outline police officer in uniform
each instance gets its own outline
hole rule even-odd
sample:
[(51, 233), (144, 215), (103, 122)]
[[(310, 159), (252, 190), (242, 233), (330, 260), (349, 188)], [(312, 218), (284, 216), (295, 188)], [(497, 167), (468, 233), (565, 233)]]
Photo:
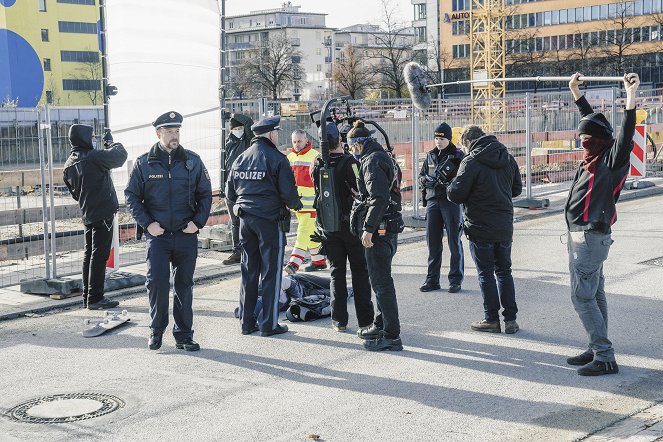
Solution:
[[(368, 328), (374, 321), (374, 309), (371, 299), (371, 287), (363, 247), (360, 239), (350, 232), (349, 218), (353, 200), (358, 194), (357, 185), (357, 177), (359, 173), (359, 163), (352, 155), (345, 153), (339, 142), (339, 132), (335, 123), (327, 122), (326, 131), (330, 149), (329, 167), (334, 172), (335, 197), (341, 214), (341, 231), (327, 232), (322, 222), (320, 203), (316, 204), (318, 214), (316, 227), (321, 237), (331, 268), (331, 304), (332, 328), (340, 333), (346, 331), (348, 320), (347, 302), (348, 292), (346, 278), (347, 260), (350, 264), (355, 308), (359, 328)], [(316, 161), (312, 174), (315, 186), (316, 202), (320, 201), (320, 171), (324, 163), (320, 157)]]
[(197, 255), (197, 232), (206, 224), (210, 211), (212, 199), (211, 185), (209, 175), (200, 157), (179, 144), (179, 133), (183, 118), (179, 113), (172, 111), (159, 116), (153, 123), (159, 140), (148, 152), (137, 159), (125, 191), (126, 202), (129, 210), (139, 226), (146, 232), (147, 246), (147, 289), (150, 303), (151, 333), (148, 345), (151, 350), (158, 350), (162, 344), (162, 335), (168, 324), (170, 277), (174, 276), (174, 323), (173, 333), (177, 348), (195, 352), (201, 348), (193, 339), (193, 322), (192, 299), (193, 277)]
[[(226, 197), (240, 219), (240, 242), (242, 249), (242, 259), (241, 263), (242, 285), (240, 291), (240, 317), (242, 333), (247, 335), (260, 330), (262, 336), (270, 336), (287, 332), (287, 326), (278, 324), (278, 308), (285, 243), (285, 234), (289, 229), (290, 213), (288, 209), (300, 210), (302, 206), (297, 190), (293, 173), (288, 160), (277, 148), (280, 115), (263, 119), (254, 124), (251, 128), (255, 135), (250, 147), (238, 157), (231, 169), (226, 188)], [(260, 284), (263, 297), (263, 308), (258, 319), (254, 314)]]

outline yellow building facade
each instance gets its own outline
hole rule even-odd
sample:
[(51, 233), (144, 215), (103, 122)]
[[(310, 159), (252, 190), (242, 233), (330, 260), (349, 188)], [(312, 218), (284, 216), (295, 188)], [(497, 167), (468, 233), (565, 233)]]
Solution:
[(98, 0), (0, 0), (0, 104), (30, 107), (46, 103), (57, 105), (101, 105), (103, 100), (101, 92), (101, 58), (98, 34), (99, 7)]

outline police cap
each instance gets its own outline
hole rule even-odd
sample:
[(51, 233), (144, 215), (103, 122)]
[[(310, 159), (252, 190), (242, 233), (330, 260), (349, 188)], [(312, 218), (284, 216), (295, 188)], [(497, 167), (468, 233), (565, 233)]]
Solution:
[(155, 128), (172, 127), (181, 127), (183, 119), (182, 115), (177, 112), (173, 111), (169, 111), (159, 116), (152, 124)]
[(253, 131), (256, 136), (265, 134), (274, 130), (280, 130), (279, 123), (280, 125), (280, 115), (275, 115), (275, 116), (263, 118), (256, 123), (251, 126), (251, 130)]

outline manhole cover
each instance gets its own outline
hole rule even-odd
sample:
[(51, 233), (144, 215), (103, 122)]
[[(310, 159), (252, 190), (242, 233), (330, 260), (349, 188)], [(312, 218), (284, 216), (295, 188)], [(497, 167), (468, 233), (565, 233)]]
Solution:
[(30, 400), (14, 407), (7, 412), (8, 416), (15, 421), (31, 423), (65, 423), (90, 419), (105, 415), (125, 406), (125, 402), (114, 396), (95, 393), (78, 393), (47, 396)]
[(663, 257), (660, 257), (656, 258), (641, 262), (638, 264), (642, 264), (646, 265), (663, 267)]

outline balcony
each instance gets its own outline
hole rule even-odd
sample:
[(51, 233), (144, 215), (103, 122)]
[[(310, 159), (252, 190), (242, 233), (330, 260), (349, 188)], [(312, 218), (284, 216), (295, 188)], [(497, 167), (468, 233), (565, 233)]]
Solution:
[(230, 50), (234, 50), (249, 49), (253, 46), (250, 45), (252, 44), (247, 42), (248, 43), (229, 43), (228, 45), (228, 49)]

